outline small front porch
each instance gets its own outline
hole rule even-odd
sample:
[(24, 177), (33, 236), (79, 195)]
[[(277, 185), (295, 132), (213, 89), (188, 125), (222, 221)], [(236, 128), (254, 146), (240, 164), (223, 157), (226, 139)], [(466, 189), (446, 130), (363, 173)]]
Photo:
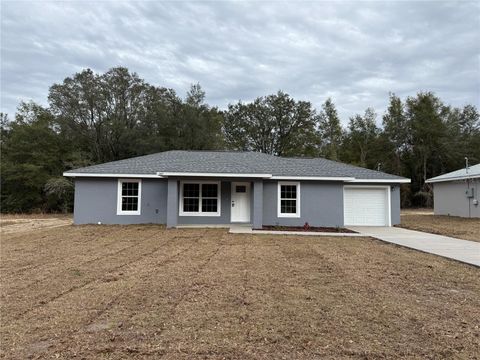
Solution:
[(263, 221), (263, 180), (247, 178), (229, 178), (169, 177), (167, 191), (167, 228), (180, 227), (228, 227), (232, 224), (244, 225), (255, 228), (261, 228)]

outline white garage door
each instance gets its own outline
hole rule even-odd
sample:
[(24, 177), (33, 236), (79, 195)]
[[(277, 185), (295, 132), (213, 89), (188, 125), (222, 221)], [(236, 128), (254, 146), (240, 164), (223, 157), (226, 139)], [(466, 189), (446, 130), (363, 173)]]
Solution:
[(344, 187), (344, 221), (346, 226), (389, 226), (388, 195), (387, 188), (361, 187)]

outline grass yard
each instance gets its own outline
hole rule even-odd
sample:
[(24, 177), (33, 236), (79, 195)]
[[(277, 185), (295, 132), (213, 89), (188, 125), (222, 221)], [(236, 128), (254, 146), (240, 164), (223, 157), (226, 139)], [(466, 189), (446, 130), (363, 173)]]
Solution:
[(454, 237), (462, 239), (480, 242), (480, 219), (476, 218), (466, 218), (450, 216), (433, 215), (433, 212), (425, 210), (408, 210), (402, 211), (401, 218), (401, 222), (400, 226), (404, 228), (437, 234)]
[(307, 359), (449, 358), (470, 359), (478, 357), (480, 334), (480, 269), (442, 258), (394, 246), (366, 238), (334, 238), (230, 234), (223, 230), (166, 230), (156, 226), (67, 226), (6, 233), (1, 237), (1, 357), (10, 359), (43, 358), (78, 359), (160, 358), (177, 359)]

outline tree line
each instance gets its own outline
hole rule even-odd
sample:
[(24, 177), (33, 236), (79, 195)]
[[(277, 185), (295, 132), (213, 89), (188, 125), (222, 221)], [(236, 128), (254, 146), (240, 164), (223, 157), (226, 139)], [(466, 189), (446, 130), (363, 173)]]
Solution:
[(1, 208), (2, 212), (70, 211), (73, 203), (73, 183), (62, 176), (63, 171), (79, 167), (174, 149), (197, 150), (233, 150), (256, 151), (282, 156), (319, 156), (411, 178), (412, 183), (402, 188), (402, 206), (432, 206), (431, 188), (425, 183), (425, 179), (463, 167), (466, 156), (472, 164), (480, 162), (480, 123), (478, 110), (472, 105), (456, 108), (445, 103), (432, 92), (424, 92), (402, 99), (390, 93), (387, 110), (380, 117), (372, 107), (351, 117), (344, 128), (332, 99), (327, 99), (318, 110), (310, 102), (296, 100), (282, 91), (246, 103), (241, 101), (230, 105), (223, 111), (206, 103), (204, 92), (199, 84), (192, 85), (185, 98), (179, 97), (173, 89), (152, 86), (126, 68), (116, 67), (101, 75), (86, 69), (49, 88), (48, 108), (32, 102), (21, 102), (13, 120), (3, 113), (0, 118), (1, 182)]

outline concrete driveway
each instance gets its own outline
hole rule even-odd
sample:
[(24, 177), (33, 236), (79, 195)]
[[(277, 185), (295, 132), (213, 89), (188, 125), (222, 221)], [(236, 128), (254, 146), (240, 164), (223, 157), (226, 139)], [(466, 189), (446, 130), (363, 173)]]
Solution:
[(480, 243), (471, 241), (417, 231), (394, 227), (348, 227), (353, 230), (365, 235), (370, 236), (383, 241), (403, 246), (425, 252), (445, 257), (480, 267)]

